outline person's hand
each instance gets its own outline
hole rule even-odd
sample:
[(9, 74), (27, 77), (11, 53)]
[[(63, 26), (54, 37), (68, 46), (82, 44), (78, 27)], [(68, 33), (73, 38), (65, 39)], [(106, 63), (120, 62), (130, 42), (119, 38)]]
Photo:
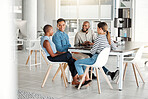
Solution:
[(94, 43), (92, 43), (89, 41), (85, 41), (86, 46), (89, 45), (94, 45)]
[(88, 41), (85, 41), (84, 44), (87, 45), (92, 42)]
[(67, 52), (61, 52), (63, 54)]
[(89, 45), (90, 42), (88, 41), (86, 41), (80, 45), (85, 46)]
[(76, 54), (81, 54), (78, 52), (70, 52)]
[(58, 54), (63, 54), (67, 52), (61, 52), (57, 51)]
[(94, 45), (94, 43), (90, 43), (87, 45)]
[(90, 41), (86, 41), (83, 43), (90, 43)]

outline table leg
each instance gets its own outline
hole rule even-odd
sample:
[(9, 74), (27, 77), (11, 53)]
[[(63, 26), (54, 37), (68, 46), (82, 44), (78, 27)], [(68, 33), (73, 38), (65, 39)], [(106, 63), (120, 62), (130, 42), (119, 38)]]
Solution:
[(120, 53), (119, 60), (119, 64), (120, 62), (119, 69), (119, 91), (122, 91), (123, 83), (123, 56), (125, 55), (121, 54)]
[(119, 55), (117, 55), (117, 68), (119, 68), (120, 64), (120, 60), (119, 62), (120, 58), (119, 60)]

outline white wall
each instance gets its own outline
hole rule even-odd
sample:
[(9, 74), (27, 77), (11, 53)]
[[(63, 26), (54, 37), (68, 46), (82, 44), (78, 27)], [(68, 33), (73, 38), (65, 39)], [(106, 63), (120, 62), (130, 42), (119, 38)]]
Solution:
[(70, 19), (76, 19), (77, 17), (77, 6), (76, 5), (72, 5), (70, 6), (61, 6), (60, 9), (60, 13), (61, 11), (60, 17)]
[[(67, 5), (65, 6), (61, 6), (60, 13), (61, 11), (61, 15), (60, 16), (64, 18), (71, 19), (77, 19), (75, 18), (84, 19), (98, 19), (99, 17), (99, 5), (79, 5), (78, 7), (79, 11), (78, 12), (78, 16), (77, 13), (77, 5)], [(101, 5), (101, 14), (100, 18), (103, 19), (111, 19), (111, 5)], [(105, 12), (107, 11), (108, 13)]]
[(59, 12), (60, 8), (59, 10), (60, 0), (38, 0), (38, 5), (37, 10), (38, 10), (37, 14), (38, 18), (37, 21), (38, 19), (37, 24), (37, 29), (38, 31), (42, 31), (42, 28), (40, 28), (45, 26), (43, 25), (49, 24), (53, 25), (53, 20), (57, 20), (55, 19), (59, 18)]
[(44, 7), (45, 11), (44, 13), (45, 19), (45, 21), (49, 22), (47, 23), (52, 23), (54, 19), (55, 21), (58, 17), (58, 12), (59, 8), (58, 10), (59, 2), (59, 0), (45, 0), (45, 9)]
[(136, 41), (143, 42), (148, 42), (148, 0), (135, 0), (135, 20), (132, 21), (135, 21), (135, 36), (134, 40)]
[[(45, 26), (43, 25), (49, 24), (53, 25), (53, 20), (57, 20), (55, 19), (59, 18), (59, 12), (58, 14), (59, 8), (58, 8), (59, 6), (57, 5), (60, 5), (60, 0), (27, 0), (23, 0), (23, 19), (28, 20), (27, 22), (28, 26), (27, 25), (28, 29), (29, 38), (31, 35), (31, 38), (36, 38), (37, 36), (37, 31), (42, 31), (42, 28)], [(32, 1), (36, 3), (30, 4), (33, 2)], [(37, 11), (32, 11), (35, 10)]]
[(98, 14), (99, 10), (99, 6), (97, 5), (81, 5), (77, 6), (79, 7), (79, 12), (78, 10), (79, 14), (78, 17), (81, 19), (98, 19), (99, 17), (99, 12)]

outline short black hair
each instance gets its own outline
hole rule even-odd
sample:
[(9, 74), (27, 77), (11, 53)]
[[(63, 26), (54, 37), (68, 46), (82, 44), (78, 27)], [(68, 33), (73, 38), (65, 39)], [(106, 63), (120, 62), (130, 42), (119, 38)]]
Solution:
[(57, 21), (57, 24), (62, 21), (66, 22), (65, 21), (65, 19), (61, 18), (60, 17)]
[(48, 32), (49, 28), (53, 26), (50, 25), (48, 24), (44, 26), (43, 30), (46, 35), (46, 32)]

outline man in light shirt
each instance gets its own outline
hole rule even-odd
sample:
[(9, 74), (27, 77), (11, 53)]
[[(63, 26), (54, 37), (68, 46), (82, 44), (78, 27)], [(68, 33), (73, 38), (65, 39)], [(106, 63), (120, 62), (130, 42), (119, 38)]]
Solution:
[(82, 30), (76, 34), (75, 39), (75, 45), (81, 46), (82, 44), (82, 46), (93, 45), (94, 43), (94, 41), (96, 37), (95, 32), (94, 34), (93, 30), (90, 30), (90, 23), (87, 21), (86, 21), (83, 23)]
[[(90, 23), (88, 21), (84, 21), (82, 27), (82, 31), (81, 29), (79, 33), (78, 31), (75, 37), (75, 44), (73, 45), (78, 46), (90, 46), (94, 44), (94, 40), (96, 39), (96, 34), (92, 31), (94, 30), (90, 30)], [(93, 72), (92, 78), (95, 79), (96, 79), (96, 77)], [(92, 54), (87, 53), (83, 53), (90, 56), (91, 58)]]

